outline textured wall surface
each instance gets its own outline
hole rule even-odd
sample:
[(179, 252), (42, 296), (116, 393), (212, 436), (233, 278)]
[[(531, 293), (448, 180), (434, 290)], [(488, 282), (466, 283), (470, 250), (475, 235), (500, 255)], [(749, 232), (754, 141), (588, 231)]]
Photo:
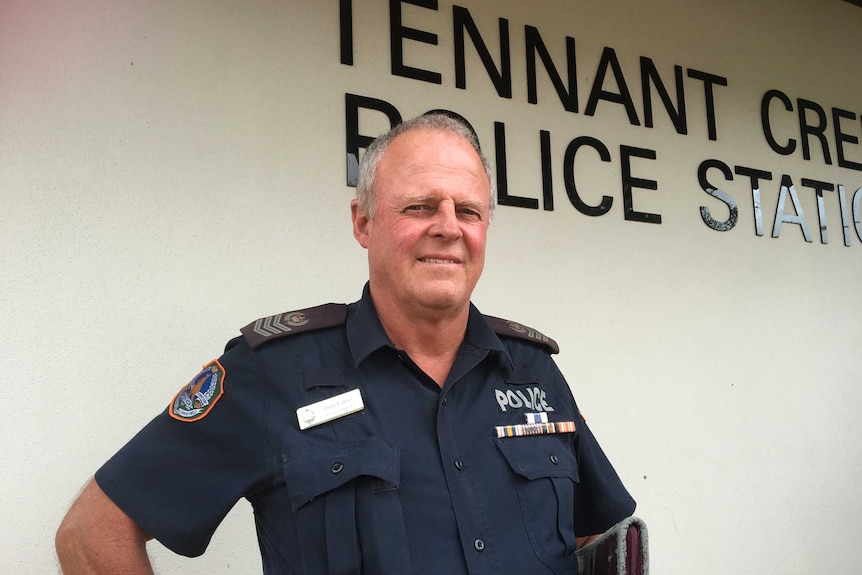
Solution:
[[(491, 228), (486, 271), (473, 299), (482, 311), (532, 325), (561, 343), (559, 361), (592, 427), (640, 505), (637, 512), (649, 525), (653, 570), (664, 575), (819, 572), (825, 557), (833, 573), (846, 573), (861, 561), (858, 482), (862, 464), (859, 436), (862, 252), (855, 192), (862, 187), (862, 73), (862, 9), (840, 0), (693, 2), (465, 0), (433, 9), (397, 3), (403, 26), (436, 35), (436, 45), (393, 35), (389, 1), (353, 0), (350, 46), (336, 0), (269, 0), (210, 2), (0, 0), (0, 445), (1, 573), (57, 573), (52, 536), (73, 497), (98, 466), (145, 424), (245, 323), (267, 314), (358, 297), (366, 274), (365, 254), (350, 234), (346, 152), (350, 130), (346, 102), (384, 101), (406, 118), (436, 107), (455, 110), (472, 121), (494, 166), (505, 158), (508, 205), (500, 205)], [(239, 503), (201, 559), (180, 558), (151, 542), (156, 569), (163, 573), (260, 573), (250, 506)], [(677, 108), (682, 87), (684, 131), (649, 83), (650, 123), (642, 86), (650, 64)], [(372, 137), (388, 127), (385, 113), (360, 105), (354, 133)], [(529, 53), (539, 37), (560, 78), (557, 86), (539, 56), (531, 74)], [(488, 72), (472, 35), (458, 32), (469, 16), (500, 78)], [(726, 228), (719, 232), (704, 223), (701, 207)], [(598, 208), (609, 197), (597, 216), (575, 206)]]

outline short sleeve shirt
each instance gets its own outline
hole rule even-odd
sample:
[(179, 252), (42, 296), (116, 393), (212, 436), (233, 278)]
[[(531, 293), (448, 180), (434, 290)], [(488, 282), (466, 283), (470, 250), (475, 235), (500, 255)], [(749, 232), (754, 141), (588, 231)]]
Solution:
[[(216, 365), (224, 371), (220, 398), (201, 419), (182, 421), (170, 415), (173, 406), (152, 421), (96, 473), (96, 480), (108, 496), (149, 534), (174, 551), (191, 557), (203, 553), (216, 527), (239, 499), (246, 498), (253, 507), (265, 574), (322, 574), (333, 573), (490, 575), (577, 574), (575, 537), (600, 533), (634, 512), (634, 503), (584, 421), (567, 384), (543, 345), (497, 334), (472, 304), (465, 337), (442, 389), (387, 339), (366, 287), (361, 300), (347, 306), (343, 324), (280, 337), (253, 348), (243, 337), (230, 341)], [(359, 389), (363, 408), (322, 424), (300, 430), (298, 409)], [(539, 414), (550, 422), (574, 422), (574, 431), (498, 437), (496, 427), (524, 425), (528, 414)]]

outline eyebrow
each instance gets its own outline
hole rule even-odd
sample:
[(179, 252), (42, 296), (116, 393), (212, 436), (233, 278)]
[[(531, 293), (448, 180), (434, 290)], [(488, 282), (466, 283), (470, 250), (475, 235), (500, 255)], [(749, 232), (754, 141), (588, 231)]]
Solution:
[[(475, 209), (489, 209), (489, 204), (473, 200), (464, 200), (462, 201), (456, 202), (456, 207), (462, 208), (465, 207)], [(405, 203), (426, 202), (439, 201), (439, 196), (431, 194), (427, 195), (417, 196), (404, 196)]]
[(464, 202), (459, 202), (455, 205), (458, 207), (464, 208), (464, 207), (473, 209), (482, 210), (487, 210), (490, 208), (489, 204), (484, 203), (479, 201), (462, 201)]

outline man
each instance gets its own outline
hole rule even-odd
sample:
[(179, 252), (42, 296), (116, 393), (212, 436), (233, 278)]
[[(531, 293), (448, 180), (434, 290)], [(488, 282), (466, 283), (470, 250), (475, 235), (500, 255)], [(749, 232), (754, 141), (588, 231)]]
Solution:
[(491, 172), (471, 129), (457, 120), (436, 113), (405, 122), (371, 144), (363, 158), (356, 198), (351, 204), (354, 236), (368, 252), (369, 280), (359, 301), (348, 306), (329, 304), (255, 321), (177, 395), (169, 407), (98, 471), (69, 512), (58, 533), (57, 548), (65, 573), (146, 573), (150, 569), (144, 543), (152, 536), (177, 553), (193, 556), (203, 553), (216, 526), (241, 496), (253, 505), (265, 573), (475, 574), (577, 574), (576, 548), (584, 536), (600, 533), (634, 512), (634, 504), (585, 424), (566, 383), (550, 357), (557, 344), (520, 324), (482, 316), (469, 300), (484, 267), (486, 235), (494, 203)]

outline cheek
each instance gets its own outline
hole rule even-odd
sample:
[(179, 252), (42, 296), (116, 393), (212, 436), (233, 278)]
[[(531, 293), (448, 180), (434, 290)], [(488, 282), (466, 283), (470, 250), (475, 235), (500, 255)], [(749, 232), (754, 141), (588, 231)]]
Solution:
[(407, 252), (413, 249), (425, 234), (424, 229), (415, 222), (407, 221), (403, 221), (399, 225), (393, 226), (386, 239), (389, 252)]
[(399, 227), (397, 226), (388, 230), (386, 234), (380, 234), (373, 238), (374, 249), (382, 258), (386, 259), (410, 252), (416, 241), (415, 234), (411, 234), (409, 229), (404, 226)]
[(483, 261), (485, 251), (487, 235), (487, 227), (468, 229), (464, 234), (465, 241), (475, 261)]

